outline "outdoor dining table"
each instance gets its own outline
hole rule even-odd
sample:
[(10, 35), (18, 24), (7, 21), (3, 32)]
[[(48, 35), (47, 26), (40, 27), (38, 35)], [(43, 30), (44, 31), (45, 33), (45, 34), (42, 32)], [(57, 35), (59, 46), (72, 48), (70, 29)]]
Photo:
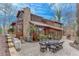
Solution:
[(48, 47), (52, 45), (55, 46), (59, 45), (62, 41), (63, 42), (64, 41), (54, 40), (50, 40), (48, 41), (43, 41), (39, 43), (42, 45), (46, 45)]
[(63, 43), (63, 41), (57, 40), (49, 40), (47, 41), (43, 41), (39, 43), (42, 48), (42, 46), (45, 47), (47, 48), (45, 49), (49, 48), (49, 50), (52, 49), (54, 49), (54, 52), (58, 50), (59, 49), (61, 49), (59, 48), (63, 46), (59, 44)]
[(59, 41), (57, 40), (54, 40), (50, 41), (43, 41), (39, 43), (41, 44), (52, 45), (59, 43)]

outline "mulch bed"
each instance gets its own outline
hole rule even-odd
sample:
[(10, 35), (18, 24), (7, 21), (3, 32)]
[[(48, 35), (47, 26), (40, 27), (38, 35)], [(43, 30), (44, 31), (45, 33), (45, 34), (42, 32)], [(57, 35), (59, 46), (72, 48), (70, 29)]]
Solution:
[(3, 36), (1, 36), (0, 39), (0, 56), (10, 56), (8, 45), (9, 44), (5, 41), (7, 41), (5, 37)]
[(10, 56), (9, 47), (8, 49), (8, 44), (6, 43), (7, 44), (6, 47), (6, 52), (5, 50), (6, 56)]

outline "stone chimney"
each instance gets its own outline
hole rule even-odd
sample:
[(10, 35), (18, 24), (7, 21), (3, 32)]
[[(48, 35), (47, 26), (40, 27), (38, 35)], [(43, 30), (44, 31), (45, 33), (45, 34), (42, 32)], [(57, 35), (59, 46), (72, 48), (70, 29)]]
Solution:
[(27, 8), (22, 9), (24, 10), (23, 19), (23, 36), (26, 40), (29, 36), (29, 31), (30, 23), (29, 23), (31, 19), (30, 14), (30, 10), (31, 9)]

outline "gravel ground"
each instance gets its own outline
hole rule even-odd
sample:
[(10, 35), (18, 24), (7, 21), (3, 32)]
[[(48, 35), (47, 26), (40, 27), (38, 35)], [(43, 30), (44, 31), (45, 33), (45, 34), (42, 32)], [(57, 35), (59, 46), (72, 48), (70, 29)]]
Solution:
[(69, 45), (70, 42), (74, 42), (69, 40), (68, 40), (64, 37), (61, 39), (65, 41), (63, 45), (63, 49), (59, 50), (58, 52), (54, 53), (47, 51), (44, 53), (40, 52), (39, 48), (40, 50), (39, 43), (37, 42), (32, 42), (34, 43), (25, 42), (23, 45), (22, 43), (22, 47), (21, 51), (18, 51), (18, 54), (21, 56), (79, 56), (79, 50), (78, 50), (74, 48)]

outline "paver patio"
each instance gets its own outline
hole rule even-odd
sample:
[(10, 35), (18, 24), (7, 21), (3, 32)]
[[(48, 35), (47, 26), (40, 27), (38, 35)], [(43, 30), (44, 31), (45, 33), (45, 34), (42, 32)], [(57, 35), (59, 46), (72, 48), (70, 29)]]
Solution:
[(54, 53), (48, 51), (44, 53), (40, 52), (39, 48), (40, 50), (39, 43), (37, 42), (32, 42), (34, 43), (24, 42), (26, 43), (22, 44), (22, 48), (21, 51), (18, 52), (20, 56), (79, 56), (79, 51), (69, 45), (70, 42), (74, 42), (69, 40), (68, 40), (65, 38), (62, 39), (65, 41), (63, 45), (63, 49), (59, 50), (58, 52)]
[(2, 35), (0, 35), (0, 56), (9, 56), (8, 45), (7, 45), (5, 37)]

